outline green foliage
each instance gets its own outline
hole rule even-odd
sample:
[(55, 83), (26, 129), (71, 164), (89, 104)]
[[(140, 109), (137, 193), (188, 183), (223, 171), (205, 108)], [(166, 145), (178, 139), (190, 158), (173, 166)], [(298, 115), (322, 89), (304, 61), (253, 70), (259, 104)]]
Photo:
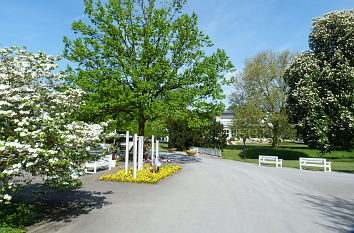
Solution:
[(264, 127), (262, 123), (261, 124), (262, 116), (260, 109), (258, 109), (257, 105), (247, 102), (243, 104), (234, 108), (234, 117), (232, 121), (231, 129), (235, 132), (235, 136), (238, 138), (242, 138), (244, 142), (247, 138), (253, 137), (256, 137), (260, 135), (260, 130)]
[(224, 127), (223, 126), (220, 122), (216, 122), (214, 119), (209, 122), (209, 125), (203, 127), (204, 131), (200, 145), (202, 147), (212, 148), (223, 149), (226, 145), (226, 135), (223, 131)]
[(234, 108), (234, 119), (233, 117), (231, 128), (234, 132), (236, 137), (242, 138), (244, 146), (244, 159), (246, 159), (246, 148), (245, 144), (247, 138), (253, 137), (257, 137), (259, 135), (262, 128), (265, 128), (262, 122), (262, 112), (256, 104), (248, 102), (246, 102)]
[(226, 136), (223, 130), (223, 125), (214, 119), (209, 121), (208, 125), (203, 126), (199, 127), (189, 127), (187, 120), (169, 120), (167, 124), (168, 129), (169, 133), (169, 142), (168, 146), (171, 148), (175, 147), (179, 150), (185, 150), (192, 146), (197, 146), (202, 147), (223, 149), (226, 145)]
[(175, 0), (158, 2), (154, 0), (111, 0), (104, 4), (90, 0), (85, 0), (85, 13), (88, 17), (90, 22), (76, 21), (72, 24), (72, 30), (79, 36), (72, 40), (64, 36), (65, 49), (63, 54), (67, 59), (78, 64), (77, 68), (67, 68), (70, 75), (68, 81), (74, 85), (80, 87), (88, 93), (85, 97), (86, 105), (82, 107), (81, 117), (89, 121), (99, 121), (103, 118), (117, 119), (120, 128), (135, 119), (138, 123), (140, 135), (144, 135), (146, 121), (153, 121), (162, 117), (184, 118), (192, 108), (196, 113), (205, 113), (210, 115), (214, 112), (221, 112), (225, 106), (220, 102), (224, 97), (221, 85), (230, 83), (225, 77), (225, 73), (233, 71), (233, 66), (223, 50), (218, 49), (213, 55), (207, 56), (204, 50), (212, 46), (209, 37), (199, 30), (197, 24), (197, 16), (194, 12), (192, 15), (182, 14), (182, 8), (186, 1), (182, 0)]
[(236, 114), (233, 127), (238, 130), (239, 137), (248, 137), (252, 136), (258, 132), (269, 129), (272, 131), (273, 145), (275, 149), (278, 145), (279, 138), (284, 130), (289, 127), (287, 116), (285, 109), (286, 101), (286, 92), (287, 86), (283, 76), (284, 70), (294, 56), (287, 50), (277, 53), (270, 51), (261, 52), (252, 58), (246, 59), (243, 71), (239, 76), (235, 83), (235, 92), (231, 95), (230, 102), (233, 107)]
[(327, 13), (323, 17), (314, 19), (309, 41), (310, 51), (299, 54), (287, 69), (285, 75), (289, 86), (288, 97), (288, 114), (292, 123), (296, 124), (298, 130), (302, 135), (305, 143), (311, 147), (320, 149), (324, 153), (336, 149), (344, 149), (348, 150), (354, 147), (354, 130), (353, 126), (354, 116), (353, 100), (354, 80), (354, 10)]
[(147, 121), (146, 127), (145, 130), (145, 136), (150, 136), (154, 135), (158, 137), (163, 137), (168, 135), (167, 129), (167, 125), (165, 120), (161, 119), (157, 119), (153, 121)]
[(35, 218), (40, 215), (39, 211), (35, 208), (23, 202), (13, 202), (9, 204), (0, 204), (0, 232), (15, 232), (13, 233), (21, 232), (25, 232), (25, 227), (34, 224)]
[(169, 140), (168, 147), (171, 148), (177, 148), (177, 150), (185, 150), (189, 148), (190, 146), (194, 146), (199, 143), (201, 135), (199, 130), (195, 129), (194, 130), (188, 127), (188, 124), (186, 120), (174, 120), (170, 119), (167, 123), (167, 126), (169, 134)]

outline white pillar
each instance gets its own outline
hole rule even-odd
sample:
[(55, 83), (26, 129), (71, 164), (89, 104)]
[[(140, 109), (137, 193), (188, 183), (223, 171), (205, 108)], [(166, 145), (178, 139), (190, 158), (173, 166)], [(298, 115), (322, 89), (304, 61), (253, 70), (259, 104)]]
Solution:
[(139, 136), (138, 151), (138, 170), (142, 170), (143, 166), (143, 152), (144, 140), (144, 136)]
[(154, 165), (154, 139), (155, 141), (154, 135), (152, 135), (152, 139), (151, 152), (151, 165)]
[(159, 156), (159, 140), (156, 140), (156, 160), (158, 160)]
[(134, 134), (133, 145), (133, 178), (136, 178), (137, 162), (137, 134)]
[(126, 144), (125, 159), (125, 174), (128, 174), (129, 164), (129, 131), (126, 131)]

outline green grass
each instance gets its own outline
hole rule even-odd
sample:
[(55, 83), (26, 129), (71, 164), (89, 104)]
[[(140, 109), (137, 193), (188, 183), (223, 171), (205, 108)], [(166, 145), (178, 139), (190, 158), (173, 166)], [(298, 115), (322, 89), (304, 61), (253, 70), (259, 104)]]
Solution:
[(273, 155), (277, 156), (283, 160), (283, 166), (288, 167), (299, 168), (299, 157), (304, 157), (325, 158), (332, 163), (332, 170), (334, 171), (347, 172), (354, 173), (354, 151), (334, 151), (325, 155), (321, 155), (319, 150), (309, 149), (306, 145), (300, 144), (293, 144), (289, 143), (285, 144), (280, 144), (279, 149), (273, 149), (270, 144), (258, 144), (246, 144), (246, 160), (243, 159), (243, 144), (233, 145), (229, 145), (224, 149), (223, 154), (223, 158), (253, 163), (258, 163), (258, 155)]
[(168, 143), (162, 142), (160, 142), (159, 145), (159, 150), (162, 152), (167, 152), (168, 150)]

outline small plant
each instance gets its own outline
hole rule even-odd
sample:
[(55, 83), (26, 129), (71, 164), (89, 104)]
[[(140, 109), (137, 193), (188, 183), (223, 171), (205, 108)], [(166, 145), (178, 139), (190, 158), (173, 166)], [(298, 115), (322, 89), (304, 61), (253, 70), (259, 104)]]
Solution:
[(131, 168), (129, 169), (128, 174), (125, 174), (125, 170), (124, 169), (119, 171), (115, 174), (102, 176), (100, 179), (102, 181), (116, 181), (121, 182), (142, 183), (149, 183), (154, 184), (158, 182), (160, 180), (166, 177), (171, 175), (181, 169), (181, 167), (176, 165), (162, 165), (157, 173), (153, 173), (151, 164), (144, 164), (142, 170), (138, 171), (137, 170), (137, 174), (136, 178), (133, 178), (133, 169)]
[(189, 152), (193, 153), (197, 153), (197, 151), (190, 150), (186, 150), (187, 154)]
[(15, 233), (25, 232), (25, 227), (34, 224), (35, 218), (40, 215), (40, 211), (32, 206), (24, 202), (12, 202), (8, 204), (0, 204), (0, 232)]
[(194, 156), (197, 152), (198, 151), (194, 151), (188, 150), (186, 152), (188, 156)]

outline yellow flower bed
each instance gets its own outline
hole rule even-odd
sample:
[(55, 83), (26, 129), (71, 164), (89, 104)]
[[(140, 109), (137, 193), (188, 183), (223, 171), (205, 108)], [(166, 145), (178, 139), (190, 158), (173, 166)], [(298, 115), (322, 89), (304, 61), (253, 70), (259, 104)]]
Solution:
[(160, 180), (178, 171), (182, 167), (175, 165), (163, 165), (156, 174), (151, 171), (152, 167), (150, 164), (144, 164), (142, 170), (138, 171), (137, 170), (137, 174), (136, 178), (133, 178), (133, 172), (132, 168), (130, 168), (128, 174), (125, 174), (125, 169), (119, 171), (115, 174), (109, 175), (105, 175), (100, 178), (101, 181), (115, 181), (122, 182), (143, 183), (156, 183)]

